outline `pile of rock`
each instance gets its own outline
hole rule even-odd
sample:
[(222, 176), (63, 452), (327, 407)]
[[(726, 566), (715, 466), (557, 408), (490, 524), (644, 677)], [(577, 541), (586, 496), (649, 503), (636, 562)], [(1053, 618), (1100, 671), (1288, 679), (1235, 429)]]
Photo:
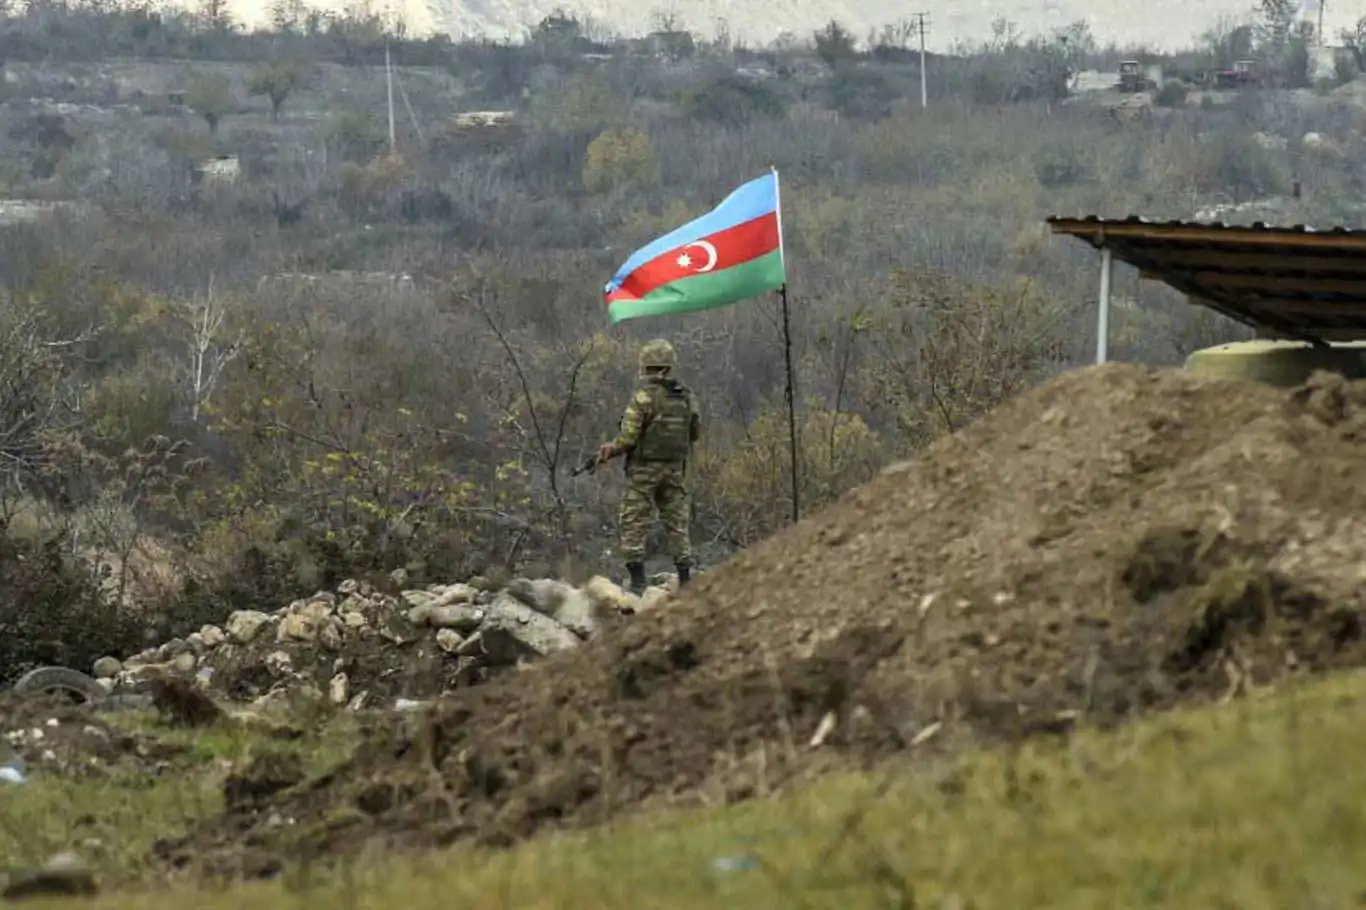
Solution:
[(108, 656), (94, 663), (94, 675), (109, 692), (140, 692), (154, 679), (169, 676), (193, 678), (222, 698), (246, 702), (301, 695), (356, 710), (387, 698), (420, 699), (483, 680), (489, 672), (574, 647), (593, 637), (605, 617), (627, 615), (656, 607), (678, 587), (675, 576), (661, 574), (640, 598), (600, 576), (579, 587), (553, 579), (517, 579), (500, 589), (477, 577), (466, 582), (403, 591), (396, 597), (383, 594), (368, 584), (347, 580), (334, 592), (319, 592), (270, 613), (250, 610), (233, 612), (222, 626), (208, 625), (183, 639), (176, 639), (123, 660)]

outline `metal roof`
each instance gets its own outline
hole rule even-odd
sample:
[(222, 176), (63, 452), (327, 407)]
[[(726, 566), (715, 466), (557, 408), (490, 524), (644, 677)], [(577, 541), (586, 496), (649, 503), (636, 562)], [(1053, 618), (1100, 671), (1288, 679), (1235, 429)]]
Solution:
[(1287, 338), (1297, 338), (1320, 343), (1366, 340), (1366, 230), (1337, 227), (1321, 230), (1304, 225), (1273, 226), (1260, 222), (1246, 226), (1188, 221), (1152, 221), (1133, 216), (1113, 220), (1094, 216), (1054, 216), (1046, 220), (1053, 232), (1080, 238), (1098, 249), (1109, 247), (1113, 257), (1137, 268), (1144, 277), (1162, 281), (1193, 300), (1241, 322)]

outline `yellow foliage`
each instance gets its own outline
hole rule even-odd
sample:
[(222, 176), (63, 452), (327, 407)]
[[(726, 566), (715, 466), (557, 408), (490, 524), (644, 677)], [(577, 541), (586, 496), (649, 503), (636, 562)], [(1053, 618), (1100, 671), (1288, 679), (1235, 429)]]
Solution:
[(128, 374), (119, 374), (105, 378), (91, 390), (86, 406), (87, 410), (93, 417), (93, 434), (96, 438), (124, 442), (139, 441), (162, 431), (178, 401), (173, 389), (164, 384), (150, 385), (141, 377)]
[[(747, 543), (763, 538), (786, 523), (791, 510), (790, 439), (786, 407), (767, 408), (750, 424), (744, 437), (724, 452), (700, 451), (695, 472), (700, 495), (708, 499), (718, 512), (729, 517), (738, 540)], [(856, 414), (838, 413), (822, 408), (813, 408), (799, 418), (798, 448), (800, 490), (804, 512), (828, 503), (848, 489), (867, 480), (884, 460), (884, 448), (876, 433)]]
[(342, 165), (338, 172), (341, 185), (341, 195), (343, 202), (353, 207), (377, 204), (388, 194), (400, 186), (410, 173), (410, 168), (398, 155), (382, 155), (363, 165), (348, 162)]
[(877, 317), (875, 330), (866, 333), (871, 366), (857, 376), (864, 400), (878, 403), (912, 448), (960, 428), (1024, 389), (1063, 357), (1060, 340), (1068, 305), (1055, 299), (1026, 279), (998, 286), (969, 283), (937, 273), (920, 271), (894, 274), (887, 307)]
[(583, 172), (583, 181), (586, 188), (595, 193), (622, 187), (645, 186), (656, 183), (660, 178), (660, 167), (652, 140), (646, 133), (637, 128), (612, 128), (603, 132), (589, 144)]
[(618, 123), (622, 120), (625, 101), (602, 75), (595, 73), (581, 73), (569, 81), (562, 91), (539, 93), (533, 99), (532, 120), (540, 125), (567, 132), (576, 132), (600, 128)]

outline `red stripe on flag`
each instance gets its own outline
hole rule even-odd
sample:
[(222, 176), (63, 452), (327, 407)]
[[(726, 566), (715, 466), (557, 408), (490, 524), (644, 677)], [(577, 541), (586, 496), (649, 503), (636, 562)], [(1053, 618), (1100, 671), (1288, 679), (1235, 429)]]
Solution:
[[(663, 254), (643, 264), (625, 278), (620, 287), (605, 297), (608, 304), (618, 300), (636, 300), (661, 287), (688, 277), (719, 272), (745, 263), (778, 250), (780, 242), (777, 213), (768, 213), (760, 217), (713, 234)], [(714, 249), (714, 261), (706, 268), (713, 257), (707, 243)]]

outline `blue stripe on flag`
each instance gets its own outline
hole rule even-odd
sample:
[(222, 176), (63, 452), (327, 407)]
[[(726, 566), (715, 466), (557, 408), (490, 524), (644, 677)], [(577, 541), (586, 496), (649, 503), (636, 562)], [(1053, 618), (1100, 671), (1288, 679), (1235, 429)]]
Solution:
[(620, 268), (606, 286), (605, 294), (615, 290), (625, 278), (642, 265), (669, 251), (735, 226), (775, 212), (778, 204), (777, 173), (771, 172), (739, 187), (708, 213), (672, 231), (636, 251)]

